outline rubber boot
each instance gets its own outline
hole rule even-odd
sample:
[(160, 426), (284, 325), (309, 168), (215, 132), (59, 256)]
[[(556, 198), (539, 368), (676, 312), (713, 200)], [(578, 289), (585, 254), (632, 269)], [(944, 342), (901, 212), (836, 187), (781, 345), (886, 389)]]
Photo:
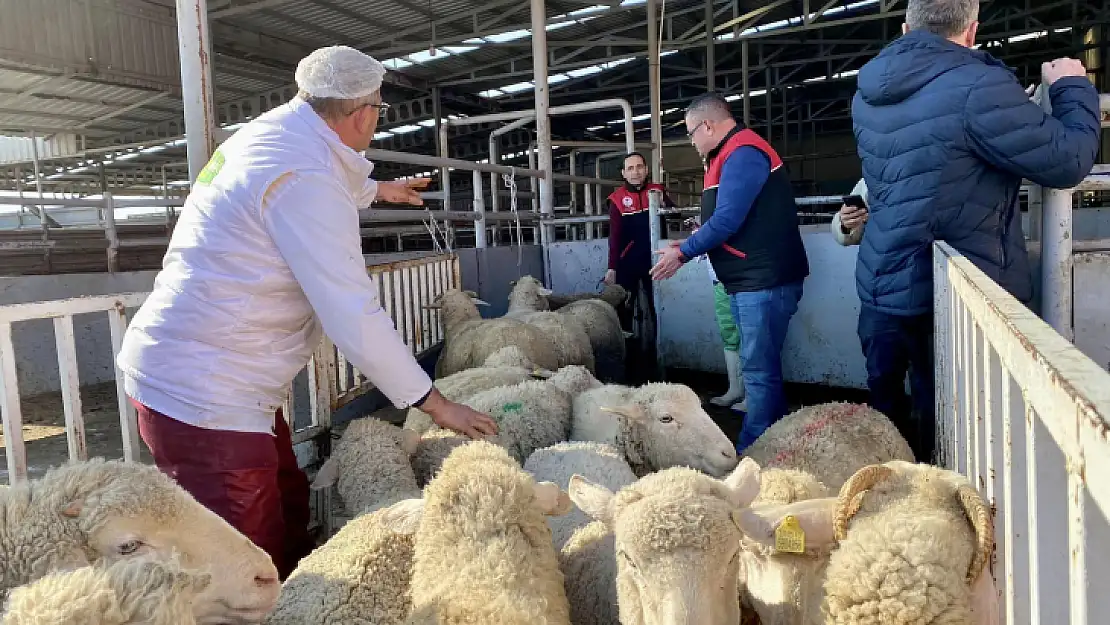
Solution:
[(740, 356), (738, 351), (724, 350), (727, 371), (729, 380), (729, 387), (724, 395), (710, 399), (710, 403), (721, 407), (728, 406), (743, 399), (745, 395), (745, 391), (741, 371)]

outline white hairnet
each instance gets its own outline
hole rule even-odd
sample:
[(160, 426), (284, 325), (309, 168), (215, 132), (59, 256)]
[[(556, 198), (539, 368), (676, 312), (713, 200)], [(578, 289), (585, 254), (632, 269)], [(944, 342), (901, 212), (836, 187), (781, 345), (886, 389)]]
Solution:
[(299, 62), (295, 72), (295, 80), (299, 88), (311, 95), (317, 97), (351, 100), (362, 98), (380, 89), (386, 70), (380, 62), (368, 55), (348, 46), (330, 46), (315, 50)]

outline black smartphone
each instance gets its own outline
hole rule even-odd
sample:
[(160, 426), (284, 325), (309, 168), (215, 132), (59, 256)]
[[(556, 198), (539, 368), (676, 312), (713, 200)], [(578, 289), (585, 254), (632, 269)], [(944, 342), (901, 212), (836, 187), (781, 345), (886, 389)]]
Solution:
[(843, 203), (847, 206), (866, 210), (866, 206), (863, 199), (860, 195), (847, 195), (842, 198)]

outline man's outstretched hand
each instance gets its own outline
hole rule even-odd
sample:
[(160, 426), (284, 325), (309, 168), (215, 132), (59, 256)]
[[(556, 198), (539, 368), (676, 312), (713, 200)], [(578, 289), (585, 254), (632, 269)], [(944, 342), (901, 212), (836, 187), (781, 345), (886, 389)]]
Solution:
[(423, 200), (420, 195), (420, 191), (426, 188), (430, 182), (430, 178), (417, 178), (399, 181), (378, 182), (378, 190), (375, 201), (402, 204), (407, 204), (419, 206), (423, 205)]
[(418, 408), (432, 417), (434, 423), (440, 427), (449, 429), (474, 439), (478, 439), (488, 435), (496, 435), (498, 431), (497, 423), (488, 415), (474, 410), (462, 404), (449, 401), (440, 394), (438, 390), (433, 388), (432, 392), (423, 405)]
[(682, 266), (684, 257), (680, 249), (681, 242), (672, 241), (665, 247), (653, 253), (660, 257), (650, 271), (651, 276), (655, 281), (668, 279), (674, 275)]

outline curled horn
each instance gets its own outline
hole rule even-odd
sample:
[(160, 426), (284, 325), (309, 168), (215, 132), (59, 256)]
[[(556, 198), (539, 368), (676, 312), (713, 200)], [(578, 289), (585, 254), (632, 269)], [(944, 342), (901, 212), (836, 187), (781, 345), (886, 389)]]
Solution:
[(994, 529), (989, 508), (984, 503), (978, 492), (972, 487), (968, 485), (960, 485), (957, 490), (956, 495), (975, 530), (977, 545), (976, 551), (971, 561), (967, 575), (967, 581), (969, 585), (973, 584), (987, 564), (994, 547)]
[(860, 469), (847, 480), (840, 490), (834, 513), (834, 533), (837, 541), (842, 541), (846, 538), (848, 521), (860, 510), (865, 492), (879, 482), (893, 475), (895, 471), (891, 468), (883, 465), (869, 465)]

